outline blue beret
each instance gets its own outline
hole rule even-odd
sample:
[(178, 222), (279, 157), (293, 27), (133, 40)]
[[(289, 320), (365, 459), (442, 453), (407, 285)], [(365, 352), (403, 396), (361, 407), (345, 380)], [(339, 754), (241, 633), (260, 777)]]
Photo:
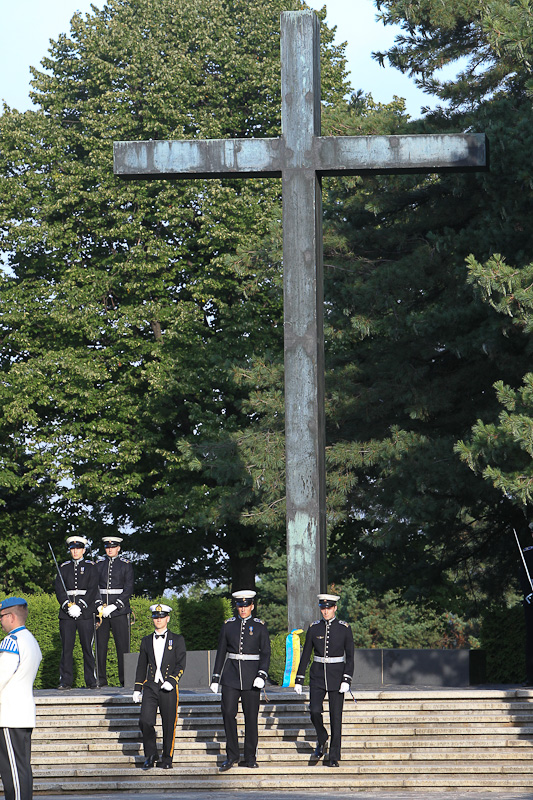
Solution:
[(27, 601), (20, 597), (10, 597), (3, 600), (0, 604), (0, 611), (16, 606), (27, 606)]

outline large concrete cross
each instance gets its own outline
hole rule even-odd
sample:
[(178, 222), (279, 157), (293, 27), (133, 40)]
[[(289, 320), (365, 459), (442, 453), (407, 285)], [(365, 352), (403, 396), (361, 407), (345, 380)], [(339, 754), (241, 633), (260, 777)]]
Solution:
[(317, 593), (326, 589), (326, 526), (323, 307), (323, 266), (321, 180), (323, 175), (348, 175), (372, 173), (463, 171), (486, 168), (485, 135), (477, 134), (333, 137), (321, 137), (321, 108), (319, 19), (312, 10), (281, 14), (281, 50), (282, 134), (280, 138), (127, 142), (114, 142), (114, 173), (124, 178), (165, 179), (272, 177), (282, 177), (284, 298), (286, 475), (289, 630), (303, 626), (317, 615)]

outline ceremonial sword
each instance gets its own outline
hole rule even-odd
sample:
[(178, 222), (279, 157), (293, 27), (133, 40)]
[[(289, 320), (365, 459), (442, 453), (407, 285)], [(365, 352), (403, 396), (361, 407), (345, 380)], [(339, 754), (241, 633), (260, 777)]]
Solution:
[(533, 582), (530, 575), (520, 543), (515, 529), (513, 527), (513, 530), (516, 540), (519, 549), (523, 564), (530, 586), (533, 593)]
[(70, 606), (74, 604), (70, 601), (68, 592), (61, 572), (51, 544), (48, 541), (48, 546), (49, 546), (56, 569), (67, 598), (68, 604)]

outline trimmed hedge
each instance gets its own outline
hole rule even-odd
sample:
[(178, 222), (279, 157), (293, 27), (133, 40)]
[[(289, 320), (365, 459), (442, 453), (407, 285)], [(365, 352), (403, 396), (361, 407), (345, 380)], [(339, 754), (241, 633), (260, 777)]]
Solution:
[[(483, 616), (479, 638), (480, 645), (487, 655), (487, 683), (519, 683), (525, 679), (525, 630), (523, 609), (520, 604), (510, 608), (490, 608)], [(170, 627), (174, 632), (183, 633), (188, 651), (216, 649), (220, 630), (224, 620), (232, 615), (231, 600), (219, 597), (209, 597), (201, 600), (190, 600), (183, 598), (160, 599), (172, 608)], [(28, 627), (38, 640), (43, 655), (43, 659), (35, 683), (35, 689), (55, 688), (58, 684), (61, 649), (58, 621), (59, 606), (55, 595), (44, 594), (26, 595), (29, 608)], [(142, 597), (133, 597), (131, 603), (134, 615), (134, 621), (131, 627), (132, 651), (138, 651), (142, 637), (152, 632), (153, 628), (149, 606), (159, 601)], [(269, 676), (274, 683), (282, 684), (285, 665), (285, 632), (271, 637), (272, 655)], [(108, 649), (107, 672), (109, 683), (118, 685), (118, 673), (115, 646), (111, 635)], [(80, 687), (84, 685), (81, 647), (77, 638), (74, 653), (74, 686)], [(0, 601), (5, 598), (6, 594), (0, 592)], [(305, 640), (305, 634), (301, 634), (302, 647)]]
[[(179, 598), (150, 599), (143, 597), (133, 597), (131, 601), (133, 623), (131, 627), (131, 650), (138, 653), (142, 637), (151, 633), (154, 629), (149, 606), (157, 602), (162, 602), (172, 607), (170, 626), (171, 630), (184, 635), (187, 650), (216, 649), (219, 633), (224, 620), (231, 615), (231, 601), (225, 598), (210, 598), (200, 601), (196, 601)], [(59, 681), (59, 666), (61, 655), (61, 645), (58, 620), (59, 604), (55, 595), (44, 594), (24, 595), (28, 603), (29, 611), (27, 626), (36, 638), (42, 651), (43, 658), (35, 682), (35, 689), (55, 688)], [(107, 665), (107, 681), (112, 685), (118, 685), (118, 672), (116, 652), (113, 638), (111, 633), (108, 650)], [(74, 651), (74, 687), (84, 687), (82, 651), (77, 636)], [(0, 593), (0, 601), (6, 597), (5, 593)]]

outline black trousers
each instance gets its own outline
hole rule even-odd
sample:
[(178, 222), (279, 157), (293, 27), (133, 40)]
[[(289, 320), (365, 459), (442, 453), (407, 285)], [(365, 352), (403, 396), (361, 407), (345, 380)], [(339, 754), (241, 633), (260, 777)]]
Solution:
[(103, 618), (96, 632), (98, 677), (99, 683), (107, 683), (107, 656), (110, 633), (112, 632), (117, 654), (119, 680), (121, 685), (124, 686), (124, 654), (129, 652), (130, 642), (130, 623), (129, 614), (120, 614), (120, 615)]
[[(342, 716), (344, 697), (339, 691), (329, 691), (328, 694), (331, 736), (329, 752), (332, 760), (340, 760), (342, 723)], [(310, 713), (311, 719), (316, 731), (319, 744), (324, 744), (328, 738), (328, 734), (323, 722), (323, 704), (325, 697), (327, 691), (323, 688), (310, 686)]]
[(155, 729), (157, 710), (159, 709), (161, 715), (163, 736), (163, 748), (162, 752), (163, 760), (172, 761), (175, 742), (175, 732), (177, 720), (179, 694), (177, 688), (170, 691), (163, 691), (157, 683), (150, 681), (143, 684), (143, 694), (139, 722), (139, 726), (142, 734), (145, 757), (158, 755)]
[(86, 686), (93, 686), (96, 682), (95, 662), (92, 647), (94, 636), (94, 616), (87, 619), (81, 617), (77, 618), (59, 619), (60, 636), (62, 643), (62, 652), (60, 664), (60, 683), (67, 686), (72, 686), (73, 680), (73, 653), (77, 630), (83, 654), (84, 678)]
[(227, 759), (237, 761), (239, 758), (239, 747), (236, 718), (238, 710), (238, 702), (240, 697), (245, 720), (244, 761), (253, 763), (256, 759), (258, 740), (258, 718), (260, 699), (260, 690), (256, 688), (248, 690), (242, 690), (223, 685), (222, 692), (221, 708), (226, 736), (226, 747)]
[(0, 774), (3, 783), (5, 800), (32, 800), (33, 794), (33, 780), (31, 766), (31, 740), (32, 728), (10, 728), (2, 727), (0, 731)]

